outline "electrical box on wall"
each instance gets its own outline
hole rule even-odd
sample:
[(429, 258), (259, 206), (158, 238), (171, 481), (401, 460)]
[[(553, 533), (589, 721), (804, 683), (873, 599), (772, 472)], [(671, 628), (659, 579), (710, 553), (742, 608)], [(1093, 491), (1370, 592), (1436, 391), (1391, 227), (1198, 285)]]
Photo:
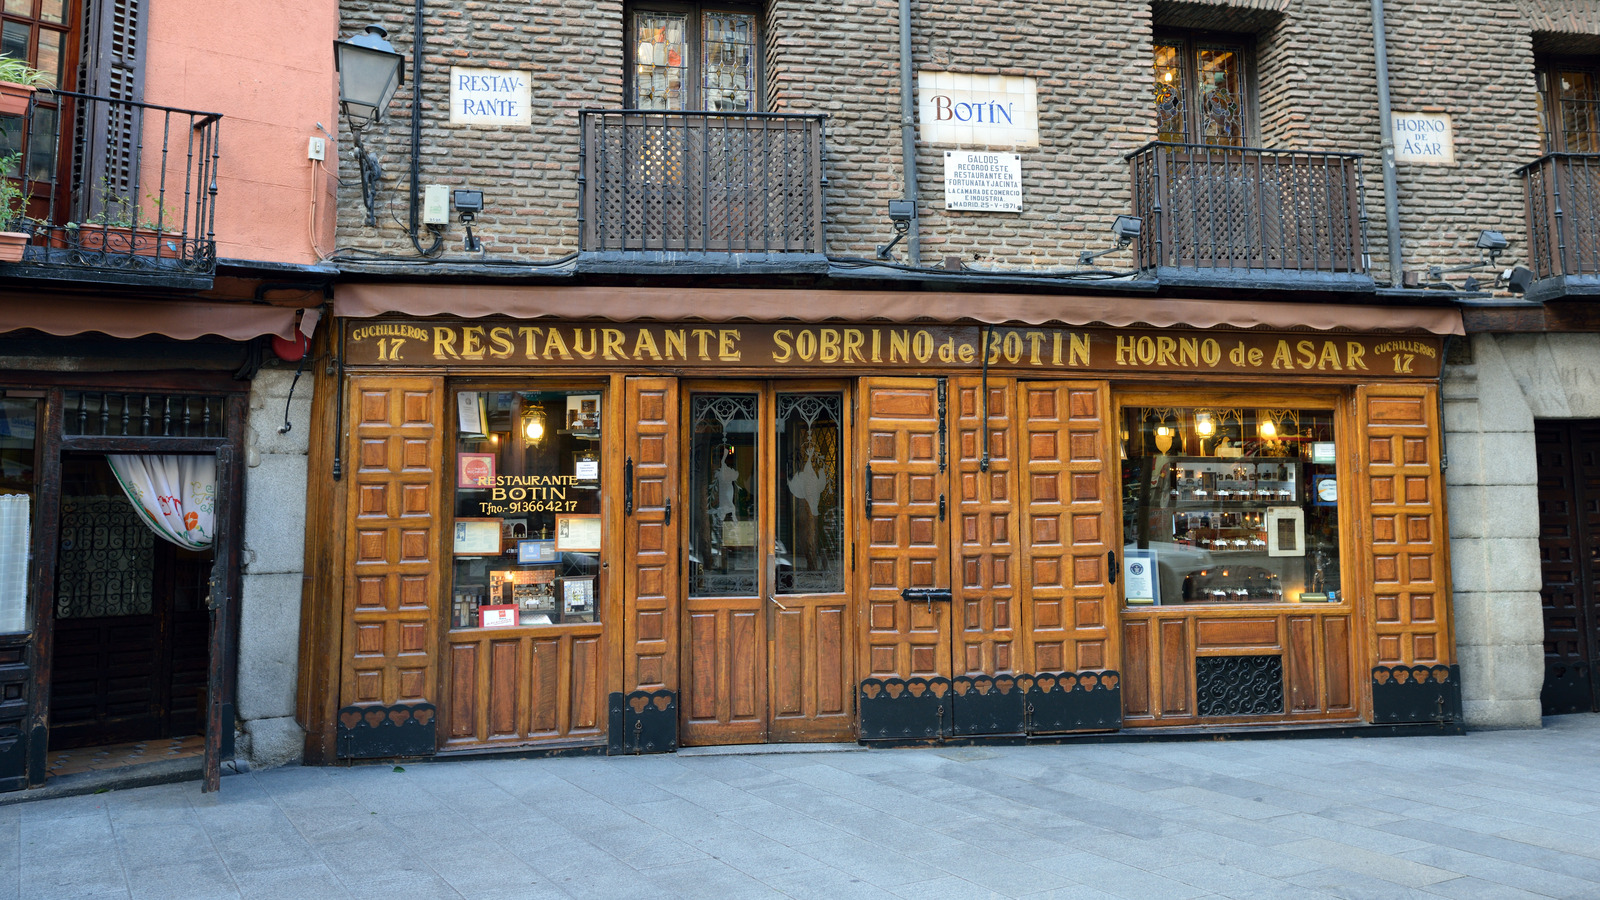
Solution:
[(449, 218), (449, 191), (444, 185), (430, 185), (425, 187), (423, 213), (423, 223), (429, 225), (441, 225), (448, 224)]

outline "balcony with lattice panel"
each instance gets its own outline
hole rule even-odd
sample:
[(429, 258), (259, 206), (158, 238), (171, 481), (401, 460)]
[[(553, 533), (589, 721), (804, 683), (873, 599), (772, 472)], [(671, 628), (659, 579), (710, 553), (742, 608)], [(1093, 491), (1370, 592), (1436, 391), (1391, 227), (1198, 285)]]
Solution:
[(1526, 289), (1527, 299), (1541, 302), (1564, 297), (1590, 297), (1600, 295), (1600, 154), (1578, 153), (1550, 153), (1516, 170), (1523, 183), (1528, 233), (1527, 264), (1535, 279)]
[(823, 199), (824, 115), (588, 110), (581, 112), (580, 191), (581, 249), (589, 268), (670, 264), (681, 271), (685, 266), (763, 268), (793, 271), (826, 266)]

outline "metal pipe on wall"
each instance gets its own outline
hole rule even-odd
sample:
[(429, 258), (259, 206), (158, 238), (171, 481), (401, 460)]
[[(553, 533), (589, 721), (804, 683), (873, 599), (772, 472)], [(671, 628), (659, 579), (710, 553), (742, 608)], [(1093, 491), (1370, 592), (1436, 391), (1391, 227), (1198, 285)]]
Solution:
[(1371, 0), (1381, 133), (1382, 161), (1389, 258), (1390, 287), (1401, 287), (1403, 283), (1403, 272), (1398, 202), (1398, 192), (1386, 41), (1385, 17), (1383, 0)]
[[(915, 205), (918, 201), (916, 174), (915, 113), (913, 92), (914, 86), (911, 40), (911, 0), (899, 0), (901, 125), (902, 163), (904, 178), (904, 197)], [(910, 222), (908, 238), (908, 263), (913, 266), (921, 265), (919, 217), (914, 216)]]

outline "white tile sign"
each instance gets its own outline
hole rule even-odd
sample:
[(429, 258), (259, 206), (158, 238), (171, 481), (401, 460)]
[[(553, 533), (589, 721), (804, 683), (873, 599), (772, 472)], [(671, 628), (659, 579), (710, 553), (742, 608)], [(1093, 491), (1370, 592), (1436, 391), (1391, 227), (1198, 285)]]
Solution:
[(1397, 113), (1392, 116), (1395, 162), (1431, 165), (1454, 165), (1453, 126), (1449, 116), (1441, 113)]
[(973, 151), (946, 151), (944, 162), (944, 208), (948, 210), (1020, 212), (1022, 207), (1021, 157), (1017, 154)]
[(516, 70), (451, 67), (451, 123), (459, 125), (478, 125), (525, 126), (531, 124), (531, 79), (527, 72)]
[(1039, 146), (1036, 79), (1020, 76), (981, 75), (953, 72), (918, 72), (917, 85), (921, 141), (931, 144), (1023, 148), (1033, 148)]

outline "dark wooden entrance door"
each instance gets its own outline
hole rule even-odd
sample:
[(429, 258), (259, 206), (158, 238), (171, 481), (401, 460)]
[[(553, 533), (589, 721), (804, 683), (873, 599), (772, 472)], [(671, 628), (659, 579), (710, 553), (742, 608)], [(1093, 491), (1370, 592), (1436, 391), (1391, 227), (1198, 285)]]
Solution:
[(212, 552), (188, 552), (154, 536), (117, 485), (103, 456), (63, 457), (59, 547), (57, 559), (52, 662), (50, 672), (50, 748), (58, 749), (195, 734), (203, 730), (204, 711), (199, 707), (207, 677), (210, 616), (206, 605), (213, 564)]
[(1546, 671), (1540, 702), (1545, 715), (1600, 710), (1600, 675), (1594, 663), (1600, 656), (1600, 544), (1600, 434), (1600, 420), (1537, 422), (1535, 428), (1538, 474), (1538, 492)]
[(687, 531), (681, 657), (682, 661), (681, 736), (685, 744), (842, 740), (853, 736), (851, 621), (847, 503), (850, 447), (846, 427), (848, 394), (840, 383), (718, 382), (684, 387), (681, 416), (685, 466), (681, 496)]

